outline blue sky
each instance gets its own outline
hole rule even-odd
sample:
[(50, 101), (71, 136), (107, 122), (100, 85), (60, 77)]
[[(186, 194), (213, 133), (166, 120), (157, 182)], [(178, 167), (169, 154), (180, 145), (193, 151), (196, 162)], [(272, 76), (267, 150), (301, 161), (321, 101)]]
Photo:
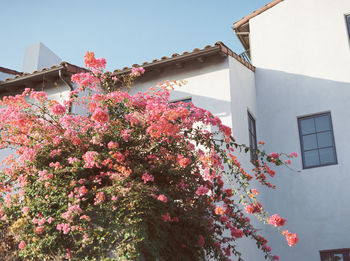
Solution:
[(139, 0), (103, 0), (99, 1), (83, 0), (62, 0), (58, 1), (38, 0), (13, 0), (1, 2), (0, 66), (21, 71), (25, 47), (36, 42), (42, 42), (65, 61), (81, 66), (83, 65), (83, 56), (87, 50), (94, 51), (97, 57), (105, 57), (107, 61), (107, 69), (111, 70), (171, 55), (176, 52), (190, 51), (195, 48), (202, 48), (217, 41), (222, 41), (235, 52), (240, 53), (242, 48), (231, 28), (233, 23), (246, 15), (268, 3), (271, 0), (154, 0), (143, 1)]

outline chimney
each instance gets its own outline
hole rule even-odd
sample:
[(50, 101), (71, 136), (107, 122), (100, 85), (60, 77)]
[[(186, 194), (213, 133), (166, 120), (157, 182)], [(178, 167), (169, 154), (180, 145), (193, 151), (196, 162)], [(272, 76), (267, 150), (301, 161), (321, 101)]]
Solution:
[(23, 64), (23, 72), (31, 73), (36, 70), (39, 71), (46, 67), (47, 68), (49, 68), (54, 65), (58, 65), (60, 64), (62, 60), (58, 56), (42, 43), (40, 42), (35, 44), (34, 44), (27, 47), (25, 51), (24, 59)]

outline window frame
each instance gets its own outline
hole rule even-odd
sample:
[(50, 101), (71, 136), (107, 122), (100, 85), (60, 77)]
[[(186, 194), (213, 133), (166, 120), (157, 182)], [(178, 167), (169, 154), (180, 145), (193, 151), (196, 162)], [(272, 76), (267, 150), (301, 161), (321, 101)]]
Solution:
[[(343, 261), (350, 261), (350, 248), (345, 248), (341, 249), (337, 249), (325, 250), (320, 250), (320, 257), (321, 261), (325, 261), (328, 259), (326, 259), (328, 254), (343, 254)], [(345, 254), (348, 253), (348, 254), (344, 259), (344, 254)]]
[(192, 97), (183, 97), (185, 98), (180, 98), (168, 101), (170, 102), (168, 103), (173, 103), (182, 102), (187, 103), (192, 102)]
[(344, 15), (346, 28), (347, 28), (349, 42), (350, 44), (350, 11), (349, 13), (345, 13)]
[[(255, 117), (251, 114), (249, 110), (247, 111), (248, 123), (248, 130), (249, 140), (250, 154), (250, 160), (255, 166), (259, 158), (255, 152), (257, 149), (257, 138), (256, 125), (256, 121)], [(255, 147), (252, 146), (251, 141), (254, 137), (255, 145)], [(252, 133), (250, 126), (251, 125), (250, 122), (252, 122), (253, 128), (254, 133)]]
[[(333, 125), (332, 120), (331, 113), (329, 110), (328, 112), (324, 112), (313, 114), (310, 115), (297, 117), (298, 126), (299, 138), (300, 147), (302, 162), (303, 169), (309, 169), (328, 166), (335, 165), (339, 164), (338, 163), (337, 153), (334, 135)], [(332, 147), (334, 150), (334, 158), (335, 158), (334, 162), (325, 164), (322, 164), (320, 158), (319, 151), (320, 149), (318, 144), (317, 133), (320, 133), (315, 129), (315, 133), (311, 133), (307, 134), (308, 135), (316, 134), (316, 136), (317, 148), (313, 150), (318, 150), (319, 162), (319, 164), (314, 166), (305, 166), (305, 152), (303, 148), (303, 141), (302, 137), (306, 135), (302, 135), (301, 126), (301, 120), (304, 120), (310, 118), (314, 118), (319, 117), (321, 116), (328, 116), (329, 118), (330, 130), (328, 131), (331, 131), (332, 139), (333, 146), (326, 147), (328, 148)]]

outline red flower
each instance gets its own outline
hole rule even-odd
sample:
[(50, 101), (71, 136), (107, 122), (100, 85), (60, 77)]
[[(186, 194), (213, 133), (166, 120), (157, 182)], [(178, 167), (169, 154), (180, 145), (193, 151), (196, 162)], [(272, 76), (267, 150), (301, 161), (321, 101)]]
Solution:
[(160, 194), (157, 199), (160, 201), (161, 201), (165, 203), (167, 202), (167, 198), (164, 194)]
[(108, 113), (103, 110), (99, 108), (97, 108), (92, 115), (91, 119), (95, 121), (100, 123), (104, 123), (108, 121), (109, 120), (109, 116)]
[(276, 227), (279, 226), (284, 226), (287, 220), (283, 218), (276, 214), (275, 214), (271, 216), (268, 221), (269, 223), (270, 224)]
[(217, 206), (215, 209), (215, 214), (218, 215), (223, 215), (224, 213), (224, 211), (222, 207), (221, 206)]
[(293, 247), (298, 241), (299, 240), (296, 234), (297, 233), (291, 233), (287, 230), (286, 230), (281, 234), (284, 234), (286, 237), (287, 242), (290, 247)]
[(167, 212), (166, 214), (162, 215), (162, 220), (165, 222), (171, 221), (171, 217), (169, 213)]

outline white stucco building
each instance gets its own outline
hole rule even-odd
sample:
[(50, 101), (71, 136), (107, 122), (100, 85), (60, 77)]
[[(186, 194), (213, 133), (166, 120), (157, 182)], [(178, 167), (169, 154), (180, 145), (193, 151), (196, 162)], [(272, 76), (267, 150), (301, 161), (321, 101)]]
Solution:
[(349, 235), (350, 229), (348, 201), (350, 197), (350, 164), (348, 160), (350, 153), (349, 139), (350, 135), (349, 114), (350, 96), (350, 0), (287, 0), (283, 1), (277, 0), (234, 24), (235, 32), (250, 55), (255, 69), (256, 105), (257, 110), (256, 121), (258, 139), (266, 141), (268, 151), (296, 151), (300, 156), (293, 167), (301, 170), (300, 174), (291, 173), (287, 170), (280, 173), (276, 179), (278, 189), (274, 192), (263, 194), (265, 205), (269, 211), (277, 210), (281, 215), (289, 218), (288, 226), (299, 234), (300, 242), (292, 249), (287, 246), (267, 227), (265, 233), (270, 240), (270, 245), (281, 256), (281, 260), (305, 260), (310, 261), (327, 260), (326, 253), (337, 256), (344, 261), (349, 260), (350, 239)]
[[(257, 141), (264, 141), (268, 152), (296, 152), (300, 155), (291, 166), (299, 172), (280, 167), (273, 181), (277, 186), (277, 190), (261, 190), (260, 200), (270, 214), (277, 213), (288, 219), (288, 230), (298, 233), (299, 243), (291, 249), (286, 243), (284, 237), (268, 225), (258, 224), (273, 250), (284, 261), (329, 261), (338, 256), (340, 261), (350, 261), (350, 208), (347, 203), (350, 198), (350, 142), (350, 0), (276, 0), (233, 24), (233, 28), (251, 60), (251, 64), (233, 52), (221, 42), (211, 46), (162, 58), (142, 65), (146, 70), (144, 77), (137, 81), (131, 92), (145, 90), (163, 80), (184, 79), (189, 83), (184, 87), (178, 88), (170, 95), (173, 101), (190, 99), (195, 105), (209, 110), (222, 119), (223, 123), (232, 127), (233, 135), (238, 142), (255, 146)], [(28, 74), (20, 73), (0, 67), (0, 95), (31, 86), (40, 88), (46, 80), (48, 91), (57, 98), (74, 88), (68, 79), (72, 73), (80, 72), (81, 68), (65, 63), (59, 64), (60, 59), (39, 44), (34, 50), (49, 57), (37, 59), (38, 55), (25, 55), (36, 62), (36, 72)], [(243, 239), (239, 246), (246, 261), (265, 260), (253, 243)], [(252, 168), (250, 154), (238, 156), (246, 168)], [(130, 68), (115, 71), (116, 75), (129, 72)], [(33, 63), (24, 62), (25, 68), (31, 68)], [(61, 86), (59, 93), (55, 85)], [(12, 79), (4, 81), (9, 75)], [(45, 69), (51, 66), (56, 63), (55, 67)]]

